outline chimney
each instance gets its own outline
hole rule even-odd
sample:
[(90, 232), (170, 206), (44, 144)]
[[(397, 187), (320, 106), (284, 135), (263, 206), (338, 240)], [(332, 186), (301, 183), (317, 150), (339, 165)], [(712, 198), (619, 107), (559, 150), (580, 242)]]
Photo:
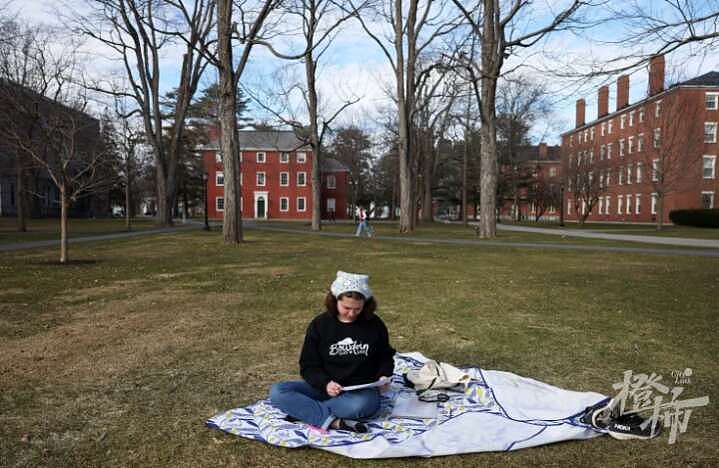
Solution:
[(616, 110), (618, 110), (628, 106), (629, 94), (629, 75), (620, 75), (617, 80), (617, 87)]
[(649, 67), (649, 96), (656, 95), (664, 90), (665, 72), (665, 62), (664, 55), (655, 55), (650, 58)]
[(609, 88), (608, 86), (603, 86), (599, 88), (598, 95), (598, 119), (608, 114), (608, 110)]
[(584, 99), (578, 99), (576, 102), (576, 128), (582, 127), (585, 123), (585, 109), (586, 105)]
[(546, 160), (547, 158), (547, 144), (545, 143), (540, 143), (538, 147), (539, 157), (540, 160)]

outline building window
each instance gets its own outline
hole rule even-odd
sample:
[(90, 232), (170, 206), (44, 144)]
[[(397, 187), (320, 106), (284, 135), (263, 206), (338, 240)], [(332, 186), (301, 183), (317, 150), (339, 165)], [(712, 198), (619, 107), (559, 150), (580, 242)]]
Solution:
[(611, 183), (611, 172), (612, 172), (611, 168), (608, 168), (606, 172), (606, 180), (605, 178), (606, 185), (604, 186), (609, 186)]
[(635, 194), (635, 214), (641, 214), (641, 194)]
[(265, 186), (266, 181), (266, 177), (265, 172), (257, 172), (256, 175), (256, 185), (262, 187), (260, 186)]
[(256, 161), (258, 164), (261, 163), (265, 163), (266, 161), (266, 153), (264, 152), (257, 152), (256, 157)]
[(217, 163), (222, 163), (222, 156), (220, 152), (216, 152), (215, 155), (216, 164)]
[(632, 214), (632, 195), (628, 194), (626, 196), (626, 213), (627, 215)]
[(571, 199), (568, 199), (567, 202), (567, 214), (571, 214), (572, 207), (572, 203)]
[(644, 141), (644, 135), (645, 134), (641, 133), (638, 135), (637, 142), (637, 152), (641, 152), (643, 151)]
[(280, 211), (283, 212), (288, 212), (289, 210), (289, 198), (287, 197), (280, 197)]
[(289, 163), (290, 157), (289, 153), (285, 152), (281, 152), (283, 153), (280, 153), (280, 163), (286, 164)]
[(600, 128), (600, 134), (602, 137), (605, 136), (606, 132), (606, 122), (602, 122)]
[(624, 129), (625, 128), (626, 120), (626, 114), (622, 114), (620, 117), (620, 129)]
[(704, 127), (704, 143), (717, 143), (717, 122), (705, 122)]
[(304, 197), (298, 197), (297, 200), (297, 211), (302, 212), (306, 211), (306, 198)]
[(713, 209), (714, 207), (714, 192), (712, 191), (702, 191), (701, 194), (701, 207), (704, 209)]
[(608, 134), (612, 134), (613, 123), (614, 122), (610, 119), (607, 124), (607, 130)]
[(336, 199), (334, 198), (328, 198), (327, 201), (327, 211), (330, 212), (335, 212), (336, 210)]
[(703, 158), (703, 179), (715, 179), (715, 170), (716, 156), (709, 155), (705, 155)]
[(713, 92), (707, 92), (705, 95), (705, 106), (706, 110), (715, 110), (719, 109), (719, 93)]
[(653, 131), (653, 147), (655, 148), (659, 148), (661, 144), (661, 128), (655, 128)]
[(556, 167), (550, 167), (549, 172), (549, 176), (552, 177), (556, 177), (557, 173), (557, 171)]
[[(600, 171), (599, 180), (599, 188), (603, 188), (604, 186), (605, 176), (604, 171)], [(601, 210), (600, 211), (601, 213)]]
[(659, 172), (660, 168), (659, 159), (653, 159), (652, 162), (652, 181), (655, 182), (659, 181)]
[(611, 159), (612, 155), (612, 151), (613, 145), (612, 143), (608, 143), (607, 146), (607, 159)]
[(644, 107), (639, 108), (638, 119), (640, 123), (644, 122), (645, 116), (645, 112)]
[(326, 181), (328, 190), (329, 189), (336, 189), (336, 176), (334, 175), (328, 175)]
[(634, 125), (634, 120), (635, 112), (633, 109), (629, 114), (629, 125), (630, 127)]
[(622, 214), (623, 198), (623, 196), (622, 195), (618, 195), (617, 200), (617, 214), (620, 215)]
[(304, 172), (298, 172), (297, 175), (297, 186), (306, 186), (306, 173)]
[(641, 183), (642, 181), (642, 164), (641, 162), (637, 162), (636, 171), (636, 183)]
[(215, 202), (216, 207), (216, 211), (224, 211), (224, 198), (222, 197), (216, 197)]
[(604, 201), (603, 197), (599, 197), (598, 202), (598, 214), (603, 214), (604, 206)]
[(593, 162), (593, 150), (590, 150), (589, 153), (589, 160), (590, 166)]
[(628, 145), (627, 150), (628, 154), (632, 154), (633, 153), (634, 141), (634, 137), (628, 137)]
[(608, 215), (610, 214), (610, 209), (611, 197), (612, 196), (608, 195), (605, 200), (605, 214)]
[(629, 185), (630, 184), (632, 184), (632, 164), (628, 164), (627, 167), (626, 183)]
[(242, 162), (243, 160), (243, 152), (239, 152), (239, 161)]
[(620, 139), (619, 142), (619, 156), (622, 157), (624, 156), (625, 152), (625, 143), (624, 139)]
[(569, 142), (569, 146), (572, 147), (573, 147), (574, 141), (574, 135), (570, 135)]
[(652, 215), (656, 215), (657, 213), (657, 205), (658, 197), (657, 193), (652, 193), (651, 196), (651, 206), (650, 210)]
[(655, 117), (657, 118), (660, 116), (661, 112), (661, 105), (662, 101), (661, 100), (657, 100), (655, 104)]
[(281, 172), (280, 175), (280, 186), (287, 187), (285, 186), (289, 186), (289, 173), (287, 172)]
[(594, 141), (595, 133), (595, 129), (593, 126), (590, 130), (590, 140), (593, 141)]
[(624, 169), (623, 167), (619, 167), (618, 170), (618, 183), (619, 185), (623, 185), (624, 181)]
[(306, 153), (304, 152), (297, 152), (296, 155), (297, 163), (302, 164), (306, 163), (307, 157)]
[(600, 160), (604, 160), (606, 152), (606, 147), (605, 145), (601, 145), (600, 148)]
[(224, 186), (224, 173), (222, 172), (217, 172), (216, 175), (216, 185), (219, 186)]

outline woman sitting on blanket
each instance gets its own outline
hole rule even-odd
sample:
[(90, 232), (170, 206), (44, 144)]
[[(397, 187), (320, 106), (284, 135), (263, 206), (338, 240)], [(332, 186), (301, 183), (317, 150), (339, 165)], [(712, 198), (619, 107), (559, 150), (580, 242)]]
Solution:
[(393, 374), (395, 350), (390, 346), (387, 328), (381, 319), (374, 313), (377, 306), (368, 284), (368, 276), (339, 271), (325, 300), (326, 311), (314, 318), (308, 327), (299, 360), (300, 373), (304, 380), (279, 382), (273, 385), (270, 392), (271, 403), (289, 416), (287, 420), (299, 420), (323, 430), (336, 429), (367, 432), (366, 426), (355, 419), (373, 416), (380, 408), (380, 390), (375, 387), (344, 391), (344, 387), (375, 382), (381, 379), (389, 379)]

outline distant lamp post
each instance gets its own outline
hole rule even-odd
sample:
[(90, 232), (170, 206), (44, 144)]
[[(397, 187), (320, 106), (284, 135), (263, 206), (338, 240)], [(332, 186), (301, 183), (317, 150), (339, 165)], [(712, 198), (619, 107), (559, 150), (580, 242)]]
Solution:
[(564, 183), (560, 183), (560, 218), (559, 225), (560, 227), (564, 227)]
[(210, 229), (208, 218), (208, 176), (207, 172), (203, 172), (202, 176), (203, 184), (204, 211), (204, 230), (209, 231)]

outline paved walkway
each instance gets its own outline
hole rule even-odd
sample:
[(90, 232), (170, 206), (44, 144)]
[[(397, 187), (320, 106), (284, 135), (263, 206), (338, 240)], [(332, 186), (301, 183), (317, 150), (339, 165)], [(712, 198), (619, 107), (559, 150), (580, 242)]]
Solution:
[[(172, 227), (122, 232), (107, 234), (101, 234), (90, 236), (71, 238), (67, 240), (70, 244), (103, 240), (120, 239), (140, 236), (175, 232), (183, 230), (189, 230), (202, 229), (203, 223), (189, 222), (186, 224), (182, 224)], [(32, 248), (58, 246), (60, 245), (60, 239), (52, 239), (0, 245), (0, 252), (7, 251), (13, 251)]]
[(624, 234), (613, 234), (599, 231), (570, 229), (530, 227), (526, 226), (510, 225), (499, 223), (496, 229), (509, 231), (528, 232), (552, 235), (558, 235), (566, 237), (573, 237), (590, 238), (610, 240), (658, 244), (689, 247), (708, 248), (715, 248), (719, 249), (719, 240), (713, 239), (702, 239), (640, 235)]
[[(641, 247), (631, 247), (592, 245), (526, 242), (514, 242), (483, 240), (457, 239), (446, 239), (419, 237), (376, 236), (371, 239), (358, 239), (358, 241), (368, 241), (375, 240), (409, 242), (420, 244), (424, 243), (458, 245), (471, 245), (479, 247), (531, 248), (535, 249), (566, 250), (576, 251), (640, 253), (646, 254), (709, 257), (719, 257), (719, 249), (684, 249)], [(317, 232), (300, 229), (280, 228), (261, 225), (250, 227), (252, 229), (296, 234), (315, 235), (327, 237), (354, 238), (354, 233), (341, 233), (321, 231)]]

